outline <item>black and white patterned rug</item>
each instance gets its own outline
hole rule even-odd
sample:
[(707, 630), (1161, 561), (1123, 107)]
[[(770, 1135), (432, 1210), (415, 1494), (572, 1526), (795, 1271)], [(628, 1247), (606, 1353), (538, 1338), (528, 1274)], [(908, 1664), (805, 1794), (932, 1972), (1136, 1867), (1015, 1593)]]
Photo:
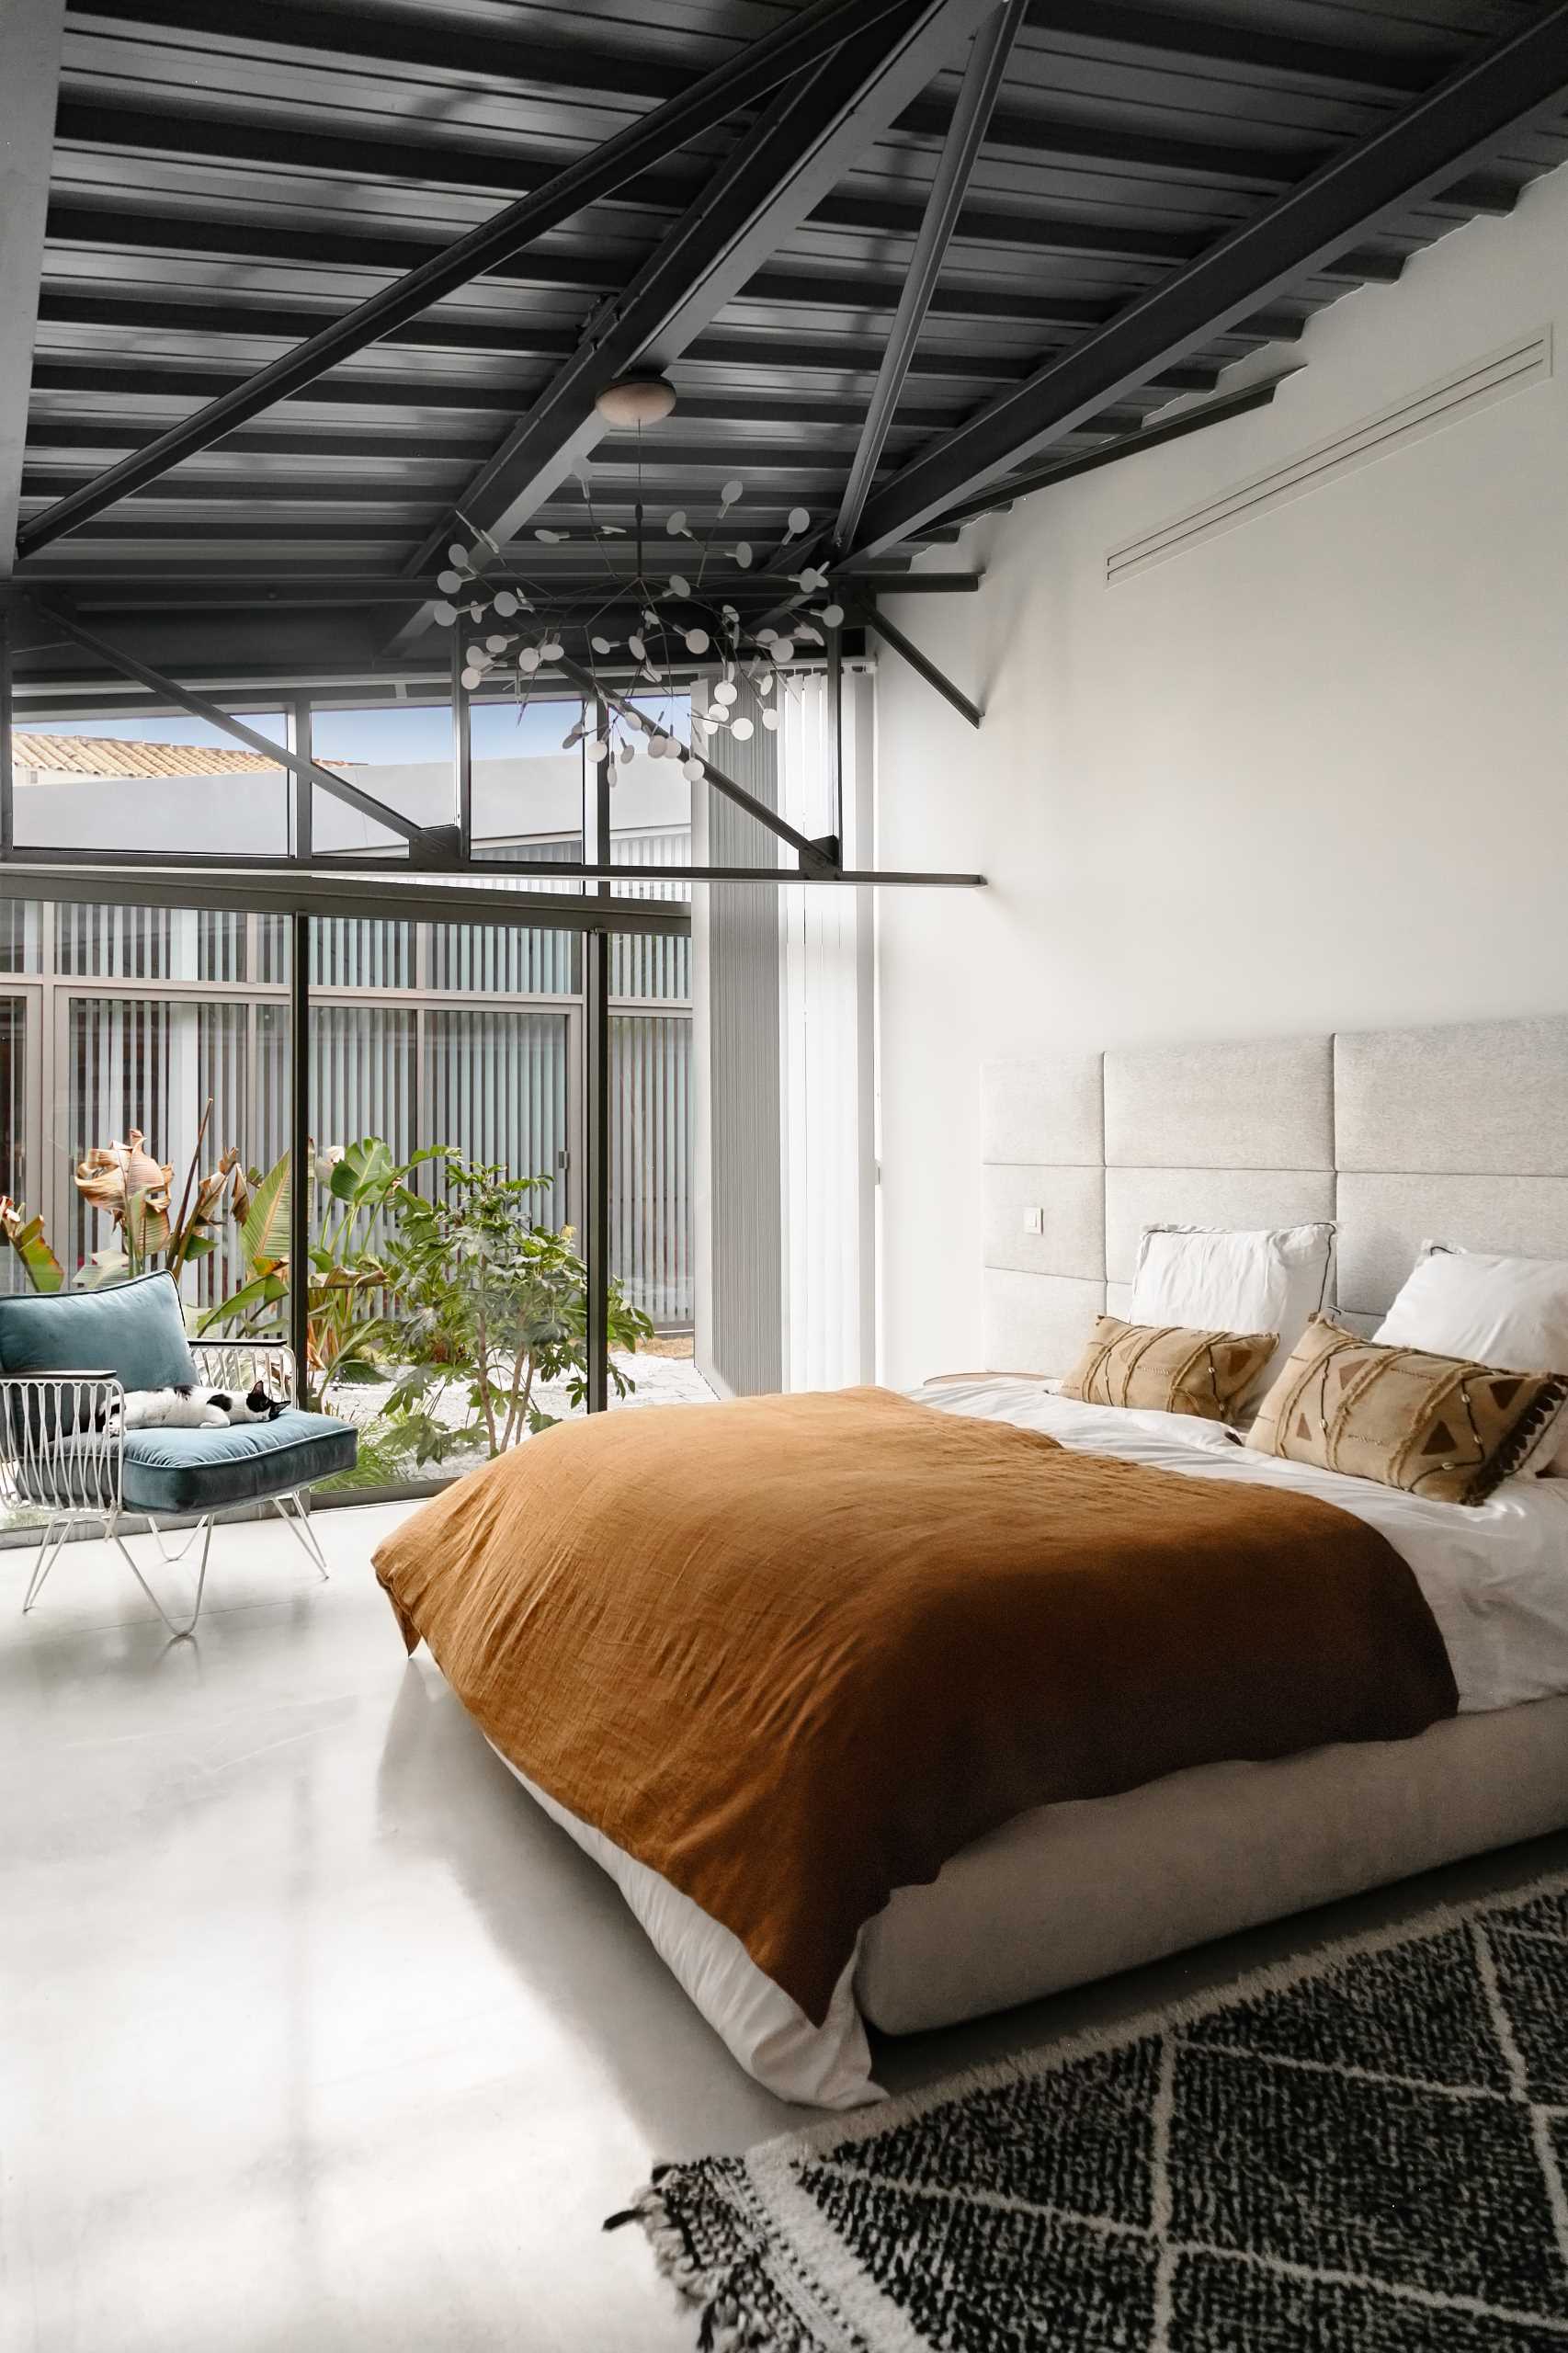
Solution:
[(740, 2156), (665, 2167), (634, 2208), (664, 2270), (701, 2312), (701, 2346), (782, 2353), (1568, 2353), (1568, 1879), (1557, 1879), (1248, 1977), (1233, 1988), (948, 2086), (784, 2137)]

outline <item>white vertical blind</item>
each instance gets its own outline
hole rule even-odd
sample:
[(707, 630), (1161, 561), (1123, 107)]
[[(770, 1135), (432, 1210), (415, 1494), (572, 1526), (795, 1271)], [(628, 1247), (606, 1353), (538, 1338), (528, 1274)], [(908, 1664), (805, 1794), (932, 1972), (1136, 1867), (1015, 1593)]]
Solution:
[[(786, 1378), (790, 1389), (835, 1388), (871, 1378), (874, 1370), (874, 1168), (872, 1155), (871, 891), (821, 885), (780, 890), (782, 1138), (785, 1160)], [(779, 767), (781, 812), (810, 838), (835, 831), (831, 706), (825, 678), (808, 676), (781, 698)], [(842, 824), (846, 864), (864, 863), (869, 699), (865, 680), (844, 677)]]

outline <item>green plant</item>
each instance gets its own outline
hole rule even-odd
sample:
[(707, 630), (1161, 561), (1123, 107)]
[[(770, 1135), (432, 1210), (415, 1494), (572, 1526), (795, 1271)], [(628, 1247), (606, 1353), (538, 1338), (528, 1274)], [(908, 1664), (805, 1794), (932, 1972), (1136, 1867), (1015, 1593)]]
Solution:
[[(312, 1180), (324, 1196), (308, 1256), (306, 1362), (301, 1370), (302, 1401), (319, 1411), (335, 1384), (372, 1381), (386, 1378), (386, 1351), (401, 1338), (401, 1322), (391, 1311), (391, 1279), (378, 1243), (379, 1233), (406, 1193), (406, 1177), (432, 1154), (425, 1150), (398, 1164), (382, 1139), (372, 1137), (311, 1154)], [(291, 1207), (289, 1155), (286, 1152), (266, 1175), (256, 1174), (240, 1237), (247, 1276), (238, 1288), (204, 1314), (199, 1328), (237, 1331), (252, 1336), (280, 1331), (290, 1286)]]
[(16, 1252), (34, 1290), (41, 1293), (55, 1293), (65, 1286), (64, 1270), (44, 1236), (41, 1215), (28, 1218), (25, 1204), (0, 1195), (0, 1238)]
[[(517, 1177), (447, 1146), (429, 1147), (399, 1163), (381, 1137), (311, 1152), (311, 1181), (321, 1196), (308, 1254), (306, 1361), (301, 1369), (301, 1403), (323, 1411), (336, 1385), (392, 1381), (387, 1405), (364, 1435), (364, 1451), (381, 1478), (410, 1461), (427, 1466), (482, 1443), (493, 1456), (554, 1422), (539, 1399), (542, 1386), (563, 1386), (573, 1408), (586, 1402), (586, 1271), (570, 1229), (555, 1232), (534, 1223), (531, 1211), (549, 1176)], [(237, 1220), (244, 1279), (198, 1318), (197, 1331), (262, 1339), (284, 1335), (290, 1293), (292, 1209), (289, 1154), (266, 1171), (242, 1169), (231, 1150), (209, 1176), (196, 1177), (205, 1117), (181, 1199), (173, 1204), (172, 1172), (143, 1152), (143, 1136), (88, 1154), (76, 1173), (83, 1195), (114, 1218), (120, 1246), (98, 1252), (78, 1281), (120, 1280), (160, 1257), (174, 1272), (216, 1247), (215, 1228), (225, 1215)], [(59, 1290), (67, 1279), (35, 1216), (0, 1197), (0, 1237), (17, 1253), (36, 1290)], [(608, 1341), (624, 1354), (652, 1336), (652, 1324), (611, 1281), (608, 1298)], [(439, 1411), (452, 1390), (466, 1395), (468, 1417), (451, 1423)], [(407, 1180), (425, 1163), (437, 1171), (433, 1194), (415, 1191)], [(619, 1396), (636, 1386), (612, 1357), (608, 1374)]]
[[(173, 1196), (173, 1165), (160, 1163), (146, 1150), (144, 1131), (132, 1128), (126, 1142), (91, 1147), (74, 1169), (73, 1180), (85, 1203), (111, 1219), (113, 1239), (78, 1269), (74, 1281), (88, 1289), (120, 1282), (161, 1266), (174, 1274), (217, 1249), (220, 1228), (231, 1219), (244, 1220), (250, 1206), (249, 1179), (233, 1147), (226, 1148), (215, 1166), (199, 1176), (199, 1165), (214, 1106), (208, 1098), (177, 1203)], [(35, 1290), (51, 1293), (66, 1287), (64, 1268), (44, 1236), (41, 1216), (28, 1217), (24, 1205), (0, 1196), (0, 1237), (17, 1253)]]
[[(403, 1190), (396, 1200), (396, 1226), (385, 1248), (385, 1272), (400, 1306), (400, 1338), (407, 1360), (385, 1408), (389, 1422), (402, 1427), (419, 1464), (438, 1461), (482, 1439), (492, 1457), (555, 1421), (538, 1401), (540, 1385), (563, 1382), (573, 1406), (585, 1403), (587, 1381), (586, 1271), (569, 1228), (558, 1233), (533, 1223), (530, 1211), (548, 1176), (512, 1177), (496, 1165), (470, 1162), (454, 1147), (432, 1152), (438, 1176), (433, 1198)], [(612, 1281), (607, 1304), (610, 1345), (631, 1351), (653, 1328)], [(455, 1428), (439, 1418), (438, 1406), (452, 1387), (465, 1391), (470, 1412), (467, 1423)], [(612, 1359), (609, 1374), (619, 1395), (635, 1385)]]

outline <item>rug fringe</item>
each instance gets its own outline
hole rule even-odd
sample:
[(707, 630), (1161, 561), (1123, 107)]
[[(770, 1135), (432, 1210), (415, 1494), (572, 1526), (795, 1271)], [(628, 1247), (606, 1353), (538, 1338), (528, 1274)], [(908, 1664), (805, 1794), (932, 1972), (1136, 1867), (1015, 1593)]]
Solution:
[(702, 2267), (659, 2186), (676, 2167), (666, 2164), (654, 2168), (653, 2178), (630, 2207), (608, 2217), (602, 2227), (608, 2232), (634, 2221), (642, 2225), (660, 2273), (697, 2312), (699, 2319), (698, 2353), (818, 2353), (808, 2336), (793, 2329), (788, 2335), (745, 2321), (736, 2292), (753, 2260), (749, 2254), (718, 2268)]

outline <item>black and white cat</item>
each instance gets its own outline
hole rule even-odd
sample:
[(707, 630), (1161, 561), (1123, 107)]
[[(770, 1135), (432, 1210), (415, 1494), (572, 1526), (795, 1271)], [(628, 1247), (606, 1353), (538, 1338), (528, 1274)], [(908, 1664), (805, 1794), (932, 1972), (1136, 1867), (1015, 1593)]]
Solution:
[(127, 1430), (142, 1428), (217, 1428), (275, 1420), (286, 1408), (258, 1382), (245, 1393), (187, 1384), (125, 1393), (123, 1425)]

